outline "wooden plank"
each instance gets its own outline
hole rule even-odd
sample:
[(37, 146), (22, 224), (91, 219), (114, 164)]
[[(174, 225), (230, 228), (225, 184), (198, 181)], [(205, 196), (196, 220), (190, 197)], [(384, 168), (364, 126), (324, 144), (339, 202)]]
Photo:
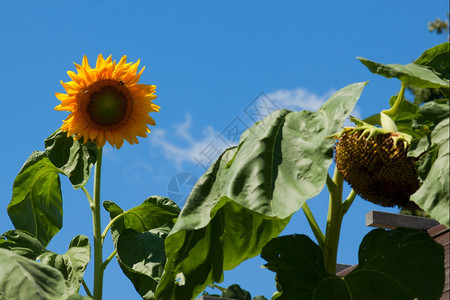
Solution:
[(338, 276), (344, 276), (346, 275), (355, 269), (358, 265), (359, 264), (355, 264), (355, 265), (349, 267), (341, 271), (336, 274)]
[(444, 225), (441, 224), (441, 225), (436, 226), (428, 230), (429, 235), (434, 238), (438, 236), (447, 234), (449, 233), (449, 229)]
[(343, 264), (339, 264), (339, 262), (336, 266), (336, 273), (338, 273), (352, 266), (353, 265)]
[(383, 212), (375, 211), (369, 211), (366, 215), (366, 226), (376, 227), (381, 228), (390, 229), (394, 229), (398, 227), (415, 228), (413, 229), (427, 230), (440, 224), (435, 219), (413, 216), (405, 215), (401, 215)]

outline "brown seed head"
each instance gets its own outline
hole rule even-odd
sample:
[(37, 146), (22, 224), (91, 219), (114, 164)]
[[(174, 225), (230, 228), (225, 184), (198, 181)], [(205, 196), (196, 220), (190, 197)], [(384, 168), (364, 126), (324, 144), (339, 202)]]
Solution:
[(361, 197), (376, 204), (386, 207), (392, 207), (396, 205), (402, 208), (410, 210), (420, 209), (415, 203), (409, 200), (410, 196), (419, 188), (420, 183), (414, 165), (414, 157), (407, 157), (407, 146), (403, 143), (394, 144), (394, 138), (399, 135), (395, 133), (380, 134), (372, 138), (360, 137), (362, 132), (347, 130), (342, 133), (339, 137), (335, 147), (335, 159), (338, 170), (344, 178)]

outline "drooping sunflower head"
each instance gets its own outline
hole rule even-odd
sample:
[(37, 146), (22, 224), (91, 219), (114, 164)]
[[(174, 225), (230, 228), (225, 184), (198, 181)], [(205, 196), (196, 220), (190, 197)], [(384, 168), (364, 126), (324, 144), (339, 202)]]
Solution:
[(78, 74), (71, 71), (67, 72), (72, 81), (65, 83), (61, 81), (66, 93), (56, 93), (56, 97), (62, 102), (54, 109), (60, 111), (66, 111), (70, 112), (69, 116), (64, 120), (61, 129), (76, 140), (83, 138), (84, 143), (91, 140), (99, 147), (103, 147), (107, 141), (116, 148), (121, 148), (125, 139), (131, 144), (138, 143), (137, 136), (146, 137), (150, 131), (147, 125), (155, 125), (153, 118), (149, 116), (149, 112), (158, 112), (160, 107), (151, 102), (158, 96), (154, 95), (156, 86), (152, 85), (138, 84), (143, 68), (138, 72), (139, 59), (136, 63), (126, 63), (126, 56), (122, 57), (118, 63), (112, 60), (110, 56), (105, 60), (100, 53), (94, 69), (89, 66), (87, 56), (83, 57), (82, 65), (75, 64)]
[(416, 210), (420, 208), (413, 202), (409, 200), (410, 196), (418, 190), (420, 184), (414, 165), (415, 157), (407, 157), (408, 143), (401, 142), (395, 143), (400, 138), (399, 133), (389, 132), (383, 132), (372, 137), (366, 137), (363, 132), (347, 128), (340, 135), (337, 139), (335, 150), (335, 159), (337, 168), (343, 177), (362, 198), (379, 205), (386, 207), (398, 206), (398, 207), (410, 210)]

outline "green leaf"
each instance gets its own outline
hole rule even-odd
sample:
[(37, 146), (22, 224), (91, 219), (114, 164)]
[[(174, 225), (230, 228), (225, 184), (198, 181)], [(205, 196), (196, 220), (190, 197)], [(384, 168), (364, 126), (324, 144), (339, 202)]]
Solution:
[(414, 117), (412, 124), (412, 128), (417, 131), (420, 130), (426, 133), (431, 132), (438, 123), (450, 115), (450, 104), (448, 99), (441, 99), (429, 102), (428, 102), (421, 106), (417, 113)]
[[(129, 210), (119, 219), (115, 222), (111, 228), (111, 235), (112, 233), (114, 243), (116, 243), (119, 234), (126, 229), (132, 229), (138, 232), (145, 232), (155, 228), (166, 227), (170, 230), (173, 226), (174, 223), (180, 212), (180, 208), (174, 202), (167, 198), (159, 196), (150, 196), (141, 204)], [(111, 201), (104, 201), (103, 204), (104, 208), (110, 213), (110, 219), (113, 219), (124, 212), (118, 205)]]
[(448, 80), (441, 79), (431, 70), (424, 66), (419, 65), (412, 63), (404, 65), (396, 64), (390, 64), (386, 65), (371, 61), (361, 57), (357, 58), (373, 73), (381, 75), (388, 78), (397, 78), (401, 81), (408, 86), (412, 86), (420, 88), (448, 88), (449, 84)]
[(111, 228), (111, 233), (117, 252), (117, 258), (120, 266), (125, 275), (129, 278), (138, 293), (145, 299), (154, 299), (154, 292), (161, 277), (166, 259), (164, 244), (164, 240), (174, 224), (175, 220), (179, 216), (180, 209), (174, 202), (167, 198), (158, 196), (151, 196), (138, 206), (131, 209), (125, 212), (117, 205), (113, 202), (106, 200), (103, 204), (105, 208), (110, 214), (111, 220), (122, 214), (120, 218), (115, 221)]
[(67, 290), (62, 275), (58, 270), (19, 255), (9, 250), (0, 249), (0, 297), (10, 300), (33, 299), (59, 299), (63, 300), (67, 299)]
[(332, 161), (333, 139), (329, 137), (337, 132), (352, 110), (366, 83), (356, 83), (339, 90), (316, 112), (279, 110), (270, 115), (242, 134), (238, 147), (227, 149), (199, 180), (193, 189), (173, 229), (166, 240), (166, 249), (167, 261), (164, 274), (156, 293), (158, 299), (190, 299), (201, 293), (209, 283), (223, 281), (223, 270), (232, 269), (245, 260), (259, 254), (263, 246), (272, 238), (279, 235), (289, 221), (291, 215), (296, 211), (309, 199), (317, 195), (325, 185), (328, 168)]
[(69, 178), (74, 188), (79, 188), (85, 185), (89, 179), (91, 168), (97, 159), (97, 148), (95, 144), (91, 142), (84, 144), (79, 141), (74, 141), (72, 137), (67, 137), (67, 133), (58, 130), (45, 140), (45, 151), (47, 156), (54, 165), (62, 170)]
[(60, 271), (64, 278), (66, 283), (67, 289), (69, 295), (78, 294), (79, 289), (82, 282), (83, 276), (90, 259), (90, 246), (88, 238), (83, 235), (79, 235), (73, 238), (66, 253), (61, 255), (48, 251), (40, 255), (39, 258), (42, 262), (42, 263), (53, 267)]
[(35, 260), (38, 256), (47, 251), (45, 248), (36, 238), (25, 231), (19, 230), (10, 230), (0, 236), (0, 248), (7, 249), (12, 251), (22, 256)]
[(251, 295), (247, 290), (243, 289), (237, 284), (233, 284), (233, 285), (228, 286), (224, 292), (223, 292), (221, 297), (226, 298), (244, 300), (251, 300)]
[(353, 109), (366, 83), (357, 83), (348, 86), (334, 93), (318, 111), (314, 112), (305, 111), (293, 112), (286, 110), (279, 110), (249, 130), (244, 142), (239, 145), (239, 149), (227, 173), (222, 191), (222, 195), (232, 199), (247, 208), (267, 216), (285, 219), (300, 208), (306, 200), (315, 196), (321, 191), (325, 184), (328, 168), (332, 161), (333, 147), (333, 139), (328, 137), (339, 131), (343, 123)]
[(264, 248), (261, 255), (268, 262), (265, 267), (275, 272), (277, 285), (279, 292), (276, 299), (375, 299), (395, 300), (400, 299), (439, 299), (443, 289), (444, 281), (444, 254), (443, 247), (437, 243), (425, 232), (409, 229), (400, 228), (390, 231), (379, 229), (373, 230), (364, 237), (359, 249), (359, 263), (357, 268), (342, 278), (326, 272), (323, 260), (322, 250), (305, 235), (295, 235), (280, 237), (272, 240)]
[(117, 243), (117, 258), (124, 273), (134, 285), (137, 292), (145, 299), (154, 299), (154, 293), (162, 275), (166, 258), (164, 247), (164, 239), (160, 234), (149, 231), (145, 232), (138, 232), (132, 229), (127, 229), (120, 234)]
[(450, 49), (449, 44), (450, 43), (446, 42), (431, 48), (425, 51), (414, 63), (415, 64), (431, 67), (434, 71), (442, 75), (445, 79), (450, 79), (450, 62), (449, 58), (450, 54)]
[(442, 224), (450, 227), (449, 215), (450, 197), (449, 189), (450, 183), (449, 179), (450, 157), (449, 150), (450, 136), (449, 128), (450, 124), (448, 117), (438, 123), (429, 136), (423, 137), (417, 144), (412, 144), (408, 152), (409, 156), (419, 157), (424, 152), (429, 151), (428, 155), (422, 157), (419, 166), (426, 169), (419, 169), (420, 175), (427, 174), (420, 187), (409, 199), (416, 203), (426, 212)]
[(62, 227), (62, 199), (59, 175), (61, 171), (53, 165), (43, 152), (36, 151), (32, 153), (18, 174), (14, 182), (12, 199), (7, 208), (9, 216), (16, 229), (26, 230), (37, 238), (43, 246), (47, 246), (51, 239)]

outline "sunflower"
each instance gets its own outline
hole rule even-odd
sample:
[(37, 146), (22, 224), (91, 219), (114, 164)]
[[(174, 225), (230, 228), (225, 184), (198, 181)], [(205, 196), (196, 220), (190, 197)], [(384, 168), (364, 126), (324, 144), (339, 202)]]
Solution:
[(149, 112), (158, 112), (160, 107), (151, 102), (157, 97), (154, 93), (157, 86), (151, 85), (137, 84), (144, 69), (143, 67), (138, 73), (139, 60), (135, 63), (126, 63), (126, 56), (122, 57), (119, 62), (113, 61), (110, 56), (105, 60), (101, 54), (97, 58), (95, 69), (90, 67), (86, 56), (83, 57), (82, 65), (75, 64), (78, 74), (71, 71), (67, 72), (72, 81), (64, 83), (60, 81), (66, 92), (54, 94), (62, 102), (54, 109), (60, 111), (67, 111), (71, 114), (64, 120), (60, 130), (67, 133), (68, 137), (72, 136), (75, 140), (82, 139), (85, 143), (91, 139), (97, 146), (102, 147), (108, 142), (118, 149), (123, 145), (124, 139), (131, 144), (138, 143), (137, 136), (146, 137), (150, 131), (147, 125), (155, 125), (155, 121), (149, 116)]

